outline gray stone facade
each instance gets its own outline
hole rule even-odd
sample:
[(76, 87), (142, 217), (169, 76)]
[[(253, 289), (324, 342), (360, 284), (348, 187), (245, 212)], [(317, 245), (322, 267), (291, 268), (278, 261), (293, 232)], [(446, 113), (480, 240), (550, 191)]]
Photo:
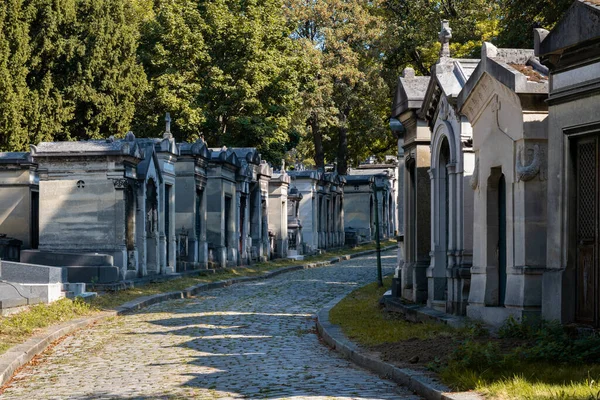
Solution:
[(500, 325), (510, 314), (518, 319), (525, 317), (531, 320), (540, 317), (542, 292), (542, 274), (546, 265), (546, 202), (547, 182), (546, 178), (547, 130), (547, 77), (531, 50), (499, 49), (489, 43), (484, 43), (480, 62), (467, 81), (457, 99), (457, 107), (469, 120), (473, 129), (473, 148), (476, 158), (476, 167), (473, 173), (471, 186), (474, 192), (473, 265), (471, 269), (471, 284), (467, 316)]
[(37, 165), (33, 162), (30, 152), (14, 152), (12, 153), (0, 153), (0, 205), (0, 233), (21, 241), (23, 249), (37, 248), (39, 241), (39, 180), (37, 172)]
[(38, 164), (40, 212), (39, 218), (40, 236), (39, 249), (45, 251), (56, 251), (80, 253), (97, 252), (109, 254), (114, 258), (115, 265), (119, 267), (122, 280), (138, 272), (139, 243), (136, 239), (136, 207), (137, 167), (143, 158), (143, 154), (133, 135), (129, 134), (125, 140), (108, 139), (99, 141), (42, 143), (32, 147), (31, 154), (34, 161)]
[(176, 177), (176, 194), (175, 205), (176, 209), (175, 224), (177, 236), (178, 270), (183, 270), (201, 268), (206, 268), (208, 264), (207, 225), (207, 198), (206, 194), (207, 174), (207, 169), (210, 153), (204, 140), (200, 139), (193, 143), (179, 143), (180, 154), (175, 165)]
[(428, 172), (430, 168), (430, 148), (431, 133), (426, 121), (419, 117), (417, 113), (422, 105), (426, 89), (429, 82), (429, 77), (415, 76), (414, 70), (407, 68), (399, 79), (397, 90), (392, 108), (392, 116), (400, 121), (404, 126), (406, 131), (400, 143), (402, 147), (404, 171), (400, 173), (403, 177), (402, 199), (398, 201), (403, 205), (403, 219), (404, 227), (403, 250), (404, 256), (400, 263), (398, 273), (401, 283), (401, 296), (411, 301), (419, 303), (426, 301), (428, 288), (426, 273), (430, 263), (429, 255), (430, 247), (430, 180)]
[(280, 170), (274, 172), (269, 182), (269, 198), (268, 211), (269, 235), (272, 239), (273, 243), (272, 250), (274, 258), (286, 258), (288, 255), (288, 191), (290, 182), (290, 178), (285, 171), (284, 165)]
[(342, 246), (345, 240), (344, 227), (343, 196), (343, 189), (346, 179), (333, 172), (326, 173), (322, 171), (308, 170), (302, 171), (292, 171), (288, 172), (294, 186), (302, 196), (299, 208), (299, 214), (302, 221), (302, 237), (304, 251), (308, 254), (313, 253), (320, 249), (334, 248)]
[(550, 78), (547, 159), (554, 161), (548, 163), (548, 216), (546, 253), (547, 265), (542, 277), (542, 315), (544, 319), (569, 323), (573, 322), (600, 327), (600, 271), (598, 253), (600, 236), (598, 232), (599, 200), (598, 196), (600, 121), (599, 111), (600, 99), (600, 6), (595, 2), (577, 0), (551, 32), (540, 30), (536, 32), (536, 52), (550, 69)]
[[(430, 264), (427, 271), (428, 289), (427, 303), (429, 307), (452, 314), (465, 315), (470, 287), (470, 269), (472, 265), (473, 245), (473, 192), (470, 186), (470, 182), (475, 166), (472, 128), (467, 118), (459, 113), (455, 106), (457, 97), (468, 79), (478, 64), (480, 60), (460, 59), (451, 58), (449, 53), (443, 53), (431, 70), (431, 76), (419, 114), (428, 124), (432, 134), (431, 143), (431, 165), (429, 172), (431, 187), (431, 233)], [(450, 31), (448, 21), (442, 21), (441, 33)], [(440, 34), (443, 42), (448, 43), (449, 39)]]
[(245, 220), (240, 220), (240, 205), (237, 188), (237, 177), (240, 164), (238, 158), (232, 150), (224, 149), (211, 149), (211, 155), (207, 168), (207, 174), (206, 195), (208, 199), (206, 207), (206, 224), (208, 255), (208, 261), (219, 267), (235, 266), (242, 262), (240, 249), (245, 249), (240, 231), (240, 227), (245, 225)]

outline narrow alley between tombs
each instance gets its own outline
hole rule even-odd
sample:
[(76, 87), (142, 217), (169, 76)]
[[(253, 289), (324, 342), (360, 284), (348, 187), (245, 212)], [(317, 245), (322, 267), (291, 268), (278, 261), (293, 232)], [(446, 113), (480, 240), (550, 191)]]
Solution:
[[(68, 337), (42, 356), (38, 361), (22, 370), (2, 395), (2, 399), (124, 399), (221, 398), (318, 399), (322, 398), (351, 399), (417, 399), (409, 391), (353, 365), (318, 341), (314, 328), (314, 314), (333, 299), (345, 295), (376, 278), (375, 255), (342, 262), (330, 266), (284, 274), (269, 280), (236, 285), (207, 292), (200, 297), (157, 304), (132, 315), (116, 318)], [(386, 252), (382, 258), (384, 273), (391, 273), (396, 264), (394, 252)]]

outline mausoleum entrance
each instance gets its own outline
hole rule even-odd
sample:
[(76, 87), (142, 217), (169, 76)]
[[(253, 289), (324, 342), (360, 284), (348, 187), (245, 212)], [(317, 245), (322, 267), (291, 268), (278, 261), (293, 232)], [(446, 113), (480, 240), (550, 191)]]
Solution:
[(576, 190), (576, 264), (576, 286), (577, 290), (576, 321), (582, 323), (598, 326), (599, 322), (600, 299), (599, 280), (600, 275), (599, 260), (599, 234), (598, 230), (600, 197), (598, 180), (600, 175), (599, 170), (599, 134), (585, 137), (576, 140), (575, 150)]

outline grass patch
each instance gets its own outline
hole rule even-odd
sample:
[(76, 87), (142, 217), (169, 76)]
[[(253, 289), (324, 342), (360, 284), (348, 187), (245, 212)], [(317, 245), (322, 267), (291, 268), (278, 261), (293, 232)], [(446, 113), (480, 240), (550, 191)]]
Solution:
[(433, 338), (439, 335), (453, 335), (456, 331), (447, 325), (437, 324), (416, 324), (405, 321), (392, 314), (382, 312), (377, 302), (391, 284), (391, 277), (386, 277), (382, 288), (378, 287), (376, 282), (365, 286), (354, 291), (335, 306), (330, 312), (330, 320), (333, 324), (340, 325), (345, 335), (364, 346), (371, 346), (416, 338), (421, 339)]
[(461, 390), (475, 390), (488, 398), (544, 400), (557, 399), (572, 399), (591, 400), (600, 398), (600, 365), (578, 365), (556, 364), (548, 362), (531, 362), (523, 361), (515, 363), (503, 370), (496, 370), (478, 371), (452, 368), (442, 369), (441, 376), (443, 381)]
[[(510, 317), (499, 331), (500, 338), (485, 343), (475, 341), (469, 338), (456, 347), (447, 365), (440, 371), (442, 379), (448, 384), (457, 389), (474, 389), (490, 397), (512, 399), (600, 399), (600, 336), (595, 332), (582, 333), (554, 322), (544, 322), (538, 325), (520, 324)], [(516, 340), (515, 345), (511, 349), (501, 345)]]
[[(78, 317), (91, 315), (104, 309), (113, 309), (138, 297), (183, 290), (194, 285), (245, 276), (255, 276), (284, 267), (301, 264), (302, 262), (285, 259), (278, 259), (247, 267), (229, 268), (207, 276), (187, 277), (155, 283), (120, 291), (105, 293), (92, 300), (89, 304), (79, 300), (62, 299), (48, 305), (44, 304), (36, 305), (25, 311), (10, 316), (0, 317), (0, 354), (4, 353), (13, 346), (24, 342), (39, 330), (55, 324), (78, 318)], [(350, 254), (375, 248), (374, 242), (351, 249), (343, 248), (320, 255), (306, 258), (304, 262), (313, 262), (324, 261), (339, 255)], [(394, 240), (382, 242), (382, 247), (396, 244)]]
[(52, 325), (92, 314), (97, 310), (90, 305), (79, 299), (72, 300), (68, 299), (61, 299), (50, 304), (41, 304), (35, 305), (23, 312), (5, 317), (0, 317), (0, 354), (6, 352), (9, 348), (26, 340), (34, 333), (38, 330)]
[[(380, 309), (378, 300), (391, 284), (391, 277), (384, 279), (384, 288), (378, 288), (375, 282), (354, 291), (334, 307), (329, 314), (331, 322), (340, 326), (345, 335), (365, 347), (376, 350), (396, 348), (404, 349), (419, 348), (422, 353), (426, 351), (424, 346), (439, 343), (450, 347), (448, 358), (422, 365), (437, 373), (444, 383), (456, 390), (475, 390), (487, 398), (540, 400), (553, 399), (600, 400), (600, 333), (585, 333), (554, 323), (545, 323), (540, 325), (522, 324), (510, 318), (499, 331), (498, 337), (494, 337), (480, 324), (475, 323), (461, 329), (454, 329), (442, 324), (411, 323)], [(381, 355), (387, 362), (406, 362), (406, 354), (387, 352)]]

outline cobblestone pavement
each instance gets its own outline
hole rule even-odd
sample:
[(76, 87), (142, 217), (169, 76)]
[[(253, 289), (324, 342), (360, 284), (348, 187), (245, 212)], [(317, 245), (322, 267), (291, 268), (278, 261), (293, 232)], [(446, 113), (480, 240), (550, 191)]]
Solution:
[[(315, 399), (418, 399), (407, 390), (353, 365), (319, 342), (314, 330), (314, 314), (331, 300), (375, 279), (376, 273), (374, 256), (368, 256), (320, 268), (283, 274), (269, 280), (236, 285), (207, 292), (203, 297), (166, 302), (149, 307), (136, 314), (112, 319), (93, 328), (84, 329), (62, 341), (33, 365), (22, 370), (1, 397), (5, 399), (171, 399), (188, 398), (211, 399), (222, 398)], [(396, 259), (391, 251), (382, 256), (384, 272), (392, 272)]]

